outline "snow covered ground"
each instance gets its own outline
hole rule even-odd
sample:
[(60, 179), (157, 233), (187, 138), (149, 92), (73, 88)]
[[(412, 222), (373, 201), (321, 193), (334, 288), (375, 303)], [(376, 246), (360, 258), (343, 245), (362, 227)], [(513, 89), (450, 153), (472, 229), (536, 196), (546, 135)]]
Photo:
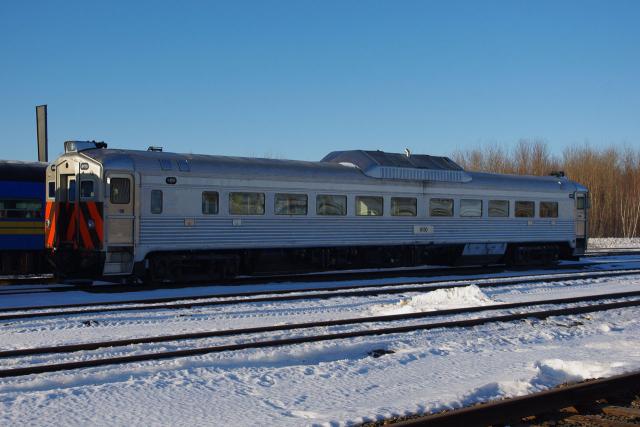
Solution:
[[(604, 376), (640, 369), (640, 308), (626, 308), (590, 314), (476, 326), (472, 328), (445, 329), (302, 344), (270, 349), (254, 349), (159, 361), (136, 363), (14, 378), (0, 379), (0, 425), (346, 425), (398, 415), (455, 408), (501, 397), (527, 394), (565, 382)], [(454, 289), (368, 297), (347, 297), (324, 300), (289, 301), (223, 306), (82, 315), (7, 321), (0, 325), (0, 350), (153, 335), (425, 311), (448, 308), (640, 290), (640, 275), (614, 278), (584, 279), (577, 277), (554, 283), (535, 283), (479, 288), (471, 280)], [(258, 339), (254, 336), (189, 341), (17, 359), (0, 359), (0, 369), (27, 364), (79, 360), (108, 355), (120, 355)], [(345, 327), (297, 331), (295, 335), (343, 331)], [(23, 305), (27, 296), (13, 295), (6, 304)], [(495, 315), (494, 311), (450, 317), (446, 319)], [(387, 324), (375, 323), (347, 329), (376, 328)], [(439, 322), (443, 317), (399, 323)], [(380, 357), (372, 357), (374, 350), (391, 351)], [(92, 297), (78, 293), (73, 300)], [(54, 295), (56, 299), (64, 299), (67, 292)], [(273, 333), (270, 338), (284, 337), (284, 333)], [(98, 300), (106, 297), (101, 294), (92, 294)]]
[(640, 249), (640, 238), (589, 238), (588, 243), (588, 250), (597, 249)]

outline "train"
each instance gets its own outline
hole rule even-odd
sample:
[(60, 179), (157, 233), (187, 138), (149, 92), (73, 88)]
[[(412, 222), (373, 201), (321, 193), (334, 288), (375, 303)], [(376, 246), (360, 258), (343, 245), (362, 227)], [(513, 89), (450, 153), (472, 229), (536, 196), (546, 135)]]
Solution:
[(0, 164), (0, 275), (8, 275), (42, 273), (49, 272), (49, 265), (46, 260), (44, 238), (45, 173), (48, 163), (40, 162), (23, 162), (2, 160)]
[(105, 143), (92, 141), (66, 141), (65, 152), (46, 168), (45, 246), (58, 275), (65, 278), (103, 279), (150, 283), (223, 279), (246, 275), (419, 266), (423, 265), (498, 264), (521, 265), (551, 263), (564, 259), (576, 259), (587, 250), (588, 189), (560, 174), (545, 177), (508, 175), (466, 171), (449, 158), (418, 154), (360, 150), (334, 151), (318, 162), (290, 160), (170, 153), (154, 146), (146, 150), (110, 149)]

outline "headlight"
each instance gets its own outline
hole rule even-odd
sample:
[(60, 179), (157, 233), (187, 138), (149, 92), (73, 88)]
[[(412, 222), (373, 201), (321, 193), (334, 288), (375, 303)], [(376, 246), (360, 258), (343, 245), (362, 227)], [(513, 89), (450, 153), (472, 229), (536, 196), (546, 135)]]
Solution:
[(91, 219), (90, 218), (87, 222), (87, 224), (89, 228), (90, 229), (94, 229), (95, 227), (95, 222)]

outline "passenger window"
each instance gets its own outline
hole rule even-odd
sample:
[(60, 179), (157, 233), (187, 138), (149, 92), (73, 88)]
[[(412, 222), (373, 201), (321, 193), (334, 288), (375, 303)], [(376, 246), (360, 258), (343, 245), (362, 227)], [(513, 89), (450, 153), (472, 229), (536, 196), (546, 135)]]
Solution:
[(490, 200), (488, 206), (488, 217), (509, 217), (510, 213), (509, 208), (509, 200)]
[(51, 181), (52, 182), (48, 182), (48, 198), (55, 198), (55, 182)]
[(417, 199), (415, 198), (391, 197), (391, 216), (417, 216)]
[(236, 215), (263, 215), (265, 211), (265, 197), (264, 193), (243, 193), (238, 192), (229, 194), (229, 213)]
[(0, 199), (0, 218), (19, 219), (37, 219), (42, 218), (42, 202), (36, 199)]
[(356, 204), (356, 215), (361, 216), (383, 216), (383, 198), (374, 196), (357, 196), (355, 200)]
[(340, 195), (318, 195), (316, 198), (316, 211), (317, 215), (340, 215), (344, 216), (347, 212), (347, 200), (346, 196)]
[(128, 204), (130, 201), (130, 180), (127, 178), (110, 178), (110, 202), (114, 204)]
[(161, 190), (152, 190), (151, 193), (151, 213), (154, 214), (161, 214), (163, 209), (163, 194)]
[(449, 217), (453, 216), (454, 209), (453, 208), (453, 199), (435, 198), (430, 199), (430, 216), (437, 217)]
[(275, 215), (306, 215), (308, 208), (308, 198), (306, 194), (275, 194)]
[(68, 182), (68, 196), (67, 200), (71, 202), (75, 201), (76, 195), (76, 183), (75, 179), (70, 179)]
[(95, 196), (94, 189), (94, 182), (92, 181), (86, 181), (82, 180), (80, 186), (80, 197), (83, 198), (92, 198)]
[(515, 201), (515, 217), (534, 217), (535, 209), (535, 203), (532, 201)]
[(206, 192), (202, 192), (202, 213), (209, 215), (214, 214), (218, 214), (219, 210), (219, 197), (218, 192), (210, 192), (204, 191)]
[(539, 216), (542, 218), (558, 218), (558, 202), (540, 202), (539, 209)]
[(482, 200), (476, 199), (460, 199), (460, 217), (482, 217)]

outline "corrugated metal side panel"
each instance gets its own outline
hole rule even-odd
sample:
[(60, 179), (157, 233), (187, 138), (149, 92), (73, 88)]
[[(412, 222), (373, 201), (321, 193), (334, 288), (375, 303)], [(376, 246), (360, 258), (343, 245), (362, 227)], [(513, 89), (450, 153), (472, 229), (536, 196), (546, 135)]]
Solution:
[[(376, 218), (300, 218), (292, 219), (254, 218), (242, 217), (240, 225), (233, 225), (231, 218), (206, 218), (196, 217), (193, 226), (186, 226), (184, 218), (146, 217), (141, 220), (140, 245), (173, 249), (188, 248), (231, 248), (254, 247), (310, 246), (361, 245), (416, 243), (441, 243), (532, 241), (571, 241), (574, 237), (574, 222), (569, 220), (557, 221), (553, 226), (549, 220), (534, 220), (530, 226), (527, 220), (480, 220), (458, 219), (400, 220)], [(433, 234), (414, 234), (415, 225), (433, 225)]]

